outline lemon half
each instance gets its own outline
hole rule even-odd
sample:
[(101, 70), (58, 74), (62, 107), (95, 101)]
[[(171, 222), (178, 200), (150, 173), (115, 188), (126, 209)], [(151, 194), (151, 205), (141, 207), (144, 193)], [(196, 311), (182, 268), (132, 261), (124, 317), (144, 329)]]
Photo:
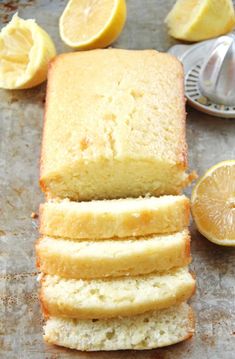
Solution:
[(125, 0), (70, 0), (60, 18), (59, 25), (60, 35), (64, 43), (73, 48), (80, 50), (85, 50), (106, 47), (116, 40), (123, 28), (126, 20), (126, 4)]
[(195, 187), (192, 194), (192, 213), (198, 229), (207, 239), (217, 244), (227, 246), (235, 246), (235, 160), (230, 160), (221, 162), (209, 169), (205, 174), (198, 182)]
[(6, 89), (24, 89), (33, 87), (45, 81), (47, 77), (48, 63), (56, 54), (55, 47), (51, 38), (41, 27), (36, 24), (35, 20), (31, 19), (27, 20), (21, 19), (16, 13), (12, 19), (0, 32), (0, 87)]
[(235, 25), (235, 15), (232, 0), (178, 0), (166, 18), (165, 21), (168, 26), (170, 35), (178, 39), (189, 41), (199, 41), (222, 35), (231, 31)]

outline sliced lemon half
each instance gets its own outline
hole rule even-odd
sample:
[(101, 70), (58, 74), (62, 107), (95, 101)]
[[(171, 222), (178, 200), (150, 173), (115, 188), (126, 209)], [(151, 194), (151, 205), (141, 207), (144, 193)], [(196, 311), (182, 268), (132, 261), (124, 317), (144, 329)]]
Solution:
[(45, 81), (47, 77), (48, 63), (56, 54), (55, 47), (51, 38), (41, 27), (36, 24), (35, 20), (31, 19), (27, 20), (21, 19), (16, 13), (12, 19), (0, 32), (0, 87), (6, 89), (24, 89), (33, 87)]
[(209, 169), (205, 174), (198, 182), (195, 187), (192, 194), (192, 213), (198, 229), (208, 240), (217, 244), (227, 246), (235, 246), (235, 160), (230, 160), (221, 162)]
[(168, 26), (170, 35), (178, 39), (189, 41), (199, 41), (222, 35), (231, 31), (235, 25), (235, 15), (232, 0), (178, 0), (166, 18), (165, 21)]
[(106, 47), (116, 40), (123, 28), (126, 20), (126, 4), (125, 0), (70, 0), (60, 18), (59, 25), (60, 35), (64, 43), (73, 48), (80, 50), (86, 50)]

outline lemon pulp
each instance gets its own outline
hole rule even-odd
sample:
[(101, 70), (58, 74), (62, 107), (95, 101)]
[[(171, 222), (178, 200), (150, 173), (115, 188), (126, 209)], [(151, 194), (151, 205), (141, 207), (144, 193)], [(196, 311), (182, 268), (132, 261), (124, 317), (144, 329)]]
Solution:
[(20, 18), (15, 14), (9, 24), (6, 25), (2, 30), (0, 34), (0, 87), (7, 89), (16, 89), (33, 87), (45, 80), (47, 76), (47, 72), (48, 62), (55, 56), (56, 52), (54, 45), (49, 35), (32, 20), (24, 20)]
[(61, 38), (67, 45), (77, 49), (82, 50), (107, 47), (118, 37), (124, 26), (126, 18), (126, 5), (125, 0), (70, 0), (67, 5), (60, 19), (59, 24)]
[(192, 195), (192, 213), (197, 226), (200, 232), (213, 242), (224, 245), (235, 245), (235, 161), (224, 161), (211, 168), (196, 185)]
[(170, 35), (176, 38), (187, 41), (200, 41), (225, 34), (231, 31), (235, 25), (235, 15), (232, 0), (178, 0), (173, 7), (167, 16), (165, 21), (168, 26)]

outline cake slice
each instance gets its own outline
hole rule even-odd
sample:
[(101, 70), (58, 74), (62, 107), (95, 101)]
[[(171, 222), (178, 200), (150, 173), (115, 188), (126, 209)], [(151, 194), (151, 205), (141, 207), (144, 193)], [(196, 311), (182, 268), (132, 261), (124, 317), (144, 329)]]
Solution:
[(118, 199), (119, 200), (108, 200), (84, 202), (73, 202), (68, 200), (58, 201), (50, 201), (40, 205), (40, 233), (47, 236), (77, 239), (86, 239), (140, 236), (151, 234), (156, 234), (171, 233), (181, 231), (189, 225), (190, 208), (189, 199), (182, 195), (180, 196), (163, 196), (159, 198), (155, 197)]
[(160, 311), (155, 311), (127, 318), (119, 318), (95, 320), (82, 320), (54, 317), (48, 319), (44, 328), (44, 339), (49, 343), (83, 351), (94, 351), (107, 350), (105, 351), (130, 349), (139, 350), (151, 349), (171, 345), (189, 338), (194, 334), (194, 318), (192, 310), (185, 302), (180, 305), (171, 307)]
[(127, 277), (104, 279), (83, 280), (63, 279), (57, 276), (46, 275), (42, 278), (40, 296), (45, 316), (59, 316), (83, 319), (87, 319), (108, 318), (120, 316), (130, 316), (143, 313), (147, 311), (163, 309), (186, 300), (192, 295), (195, 289), (195, 281), (186, 267), (177, 269), (161, 274), (152, 274), (135, 277)]
[(69, 198), (75, 200), (107, 199), (111, 198), (134, 197), (149, 194), (158, 196), (164, 194), (178, 194), (191, 181), (191, 176), (186, 174), (187, 164), (187, 148), (185, 138), (185, 106), (182, 64), (172, 55), (151, 50), (138, 51), (117, 49), (104, 49), (58, 55), (51, 64), (49, 70), (41, 160), (41, 168), (40, 181), (42, 189), (49, 197)]
[(118, 240), (98, 240), (96, 241), (59, 239), (48, 237), (43, 237), (39, 239), (36, 245), (37, 261), (38, 268), (41, 272), (66, 278), (81, 279), (86, 279), (125, 276), (125, 275), (134, 276), (141, 274), (147, 274), (156, 271), (166, 271), (172, 268), (188, 265), (191, 259), (190, 252), (190, 238), (188, 230), (185, 230), (176, 234), (163, 236), (157, 235), (136, 238), (132, 237)]

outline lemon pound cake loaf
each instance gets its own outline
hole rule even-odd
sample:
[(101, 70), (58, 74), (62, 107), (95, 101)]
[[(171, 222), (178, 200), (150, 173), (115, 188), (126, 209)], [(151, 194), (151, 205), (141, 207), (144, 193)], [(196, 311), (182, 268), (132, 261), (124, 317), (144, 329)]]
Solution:
[(195, 281), (187, 267), (177, 269), (161, 274), (152, 274), (135, 277), (128, 277), (104, 279), (81, 280), (64, 279), (57, 276), (45, 275), (42, 279), (40, 296), (45, 316), (60, 316), (83, 319), (110, 318), (120, 316), (130, 316), (143, 313), (147, 311), (162, 309), (187, 300), (193, 294), (195, 287)]
[(137, 197), (148, 193), (153, 195), (172, 194), (179, 194), (192, 178), (186, 174), (187, 164), (187, 149), (185, 139), (185, 102), (183, 90), (183, 69), (179, 61), (171, 55), (153, 50), (136, 51), (117, 49), (105, 49), (64, 54), (57, 57), (50, 66), (47, 92), (41, 163), (41, 172), (40, 179), (41, 187), (48, 197), (69, 198), (75, 200), (105, 199), (125, 197)]
[(96, 241), (59, 239), (48, 237), (43, 237), (36, 243), (37, 262), (39, 270), (44, 273), (61, 276), (62, 278), (84, 279), (125, 276), (126, 275), (133, 276), (150, 273), (156, 271), (166, 271), (172, 268), (188, 265), (191, 260), (190, 251), (190, 238), (188, 230), (184, 230), (175, 234), (162, 236), (154, 235), (147, 237), (131, 237), (120, 240), (100, 240)]
[(151, 349), (171, 345), (190, 338), (194, 332), (194, 318), (192, 310), (185, 302), (180, 305), (171, 307), (160, 311), (149, 312), (141, 315), (125, 318), (119, 318), (95, 320), (81, 320), (53, 317), (48, 319), (44, 328), (44, 339), (49, 343), (83, 351), (118, 350), (133, 349), (138, 350)]
[(40, 205), (40, 232), (44, 235), (55, 237), (86, 239), (140, 236), (151, 234), (170, 233), (181, 231), (189, 225), (190, 208), (189, 199), (183, 196), (163, 196), (159, 198), (154, 197), (146, 198), (108, 200), (84, 202), (72, 202), (67, 200), (59, 201), (50, 201)]

